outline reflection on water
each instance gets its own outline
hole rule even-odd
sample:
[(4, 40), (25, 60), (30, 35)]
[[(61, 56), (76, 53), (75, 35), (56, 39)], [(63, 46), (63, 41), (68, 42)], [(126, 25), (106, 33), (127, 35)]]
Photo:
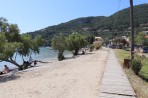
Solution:
[[(53, 60), (57, 59), (57, 52), (51, 49), (53, 48), (50, 47), (41, 47), (40, 49), (40, 53), (38, 54), (32, 54), (31, 56), (33, 60), (37, 60), (44, 61)], [(3, 68), (3, 65), (7, 64), (10, 68), (14, 68), (16, 67), (12, 64), (7, 62), (0, 62), (0, 70), (4, 69)], [(16, 61), (17, 63), (22, 64), (23, 63), (22, 58), (20, 55), (17, 55)], [(63, 55), (67, 56), (71, 56), (72, 54), (69, 52), (67, 51), (63, 53), (65, 54)], [(25, 62), (26, 61), (29, 61), (29, 58), (30, 56), (26, 57), (24, 57)], [(15, 54), (13, 59), (15, 59), (15, 55), (17, 54)]]

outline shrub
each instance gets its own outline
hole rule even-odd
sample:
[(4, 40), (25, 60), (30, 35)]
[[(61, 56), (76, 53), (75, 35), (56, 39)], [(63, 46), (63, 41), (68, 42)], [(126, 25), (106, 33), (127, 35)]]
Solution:
[(93, 45), (96, 50), (99, 50), (101, 48), (101, 44), (99, 43), (94, 43)]
[(140, 70), (139, 75), (142, 79), (148, 82), (148, 72), (146, 71), (142, 68), (142, 70)]
[(90, 45), (90, 51), (91, 53), (94, 49), (94, 45), (92, 45), (94, 44)]
[(148, 82), (148, 60), (146, 59), (144, 59), (142, 63), (142, 67), (139, 73), (139, 76), (143, 79)]
[(132, 62), (132, 68), (136, 75), (138, 75), (138, 74), (141, 69), (142, 63), (141, 65), (141, 60), (139, 59), (134, 59)]

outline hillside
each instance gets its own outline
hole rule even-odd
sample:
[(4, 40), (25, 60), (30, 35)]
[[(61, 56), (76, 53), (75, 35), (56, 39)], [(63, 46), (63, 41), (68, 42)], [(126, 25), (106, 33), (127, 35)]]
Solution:
[[(77, 31), (86, 35), (97, 35), (108, 34), (105, 32), (123, 32), (129, 30), (130, 24), (129, 20), (130, 18), (130, 9), (128, 8), (126, 8), (108, 17), (103, 16), (91, 17), (86, 17), (75, 19), (65, 23), (62, 23), (58, 25), (46, 27), (46, 28), (32, 32), (27, 33), (29, 34), (33, 37), (37, 35), (41, 35), (42, 37), (43, 38), (47, 40), (51, 40), (52, 37), (56, 34), (62, 33), (66, 35), (67, 35), (73, 32), (73, 31)], [(144, 28), (140, 26), (142, 26), (148, 23), (148, 4), (142, 4), (140, 5), (134, 6), (134, 22), (136, 29), (136, 30), (140, 30)], [(147, 29), (146, 27), (145, 29)], [(102, 33), (103, 32), (105, 33)]]

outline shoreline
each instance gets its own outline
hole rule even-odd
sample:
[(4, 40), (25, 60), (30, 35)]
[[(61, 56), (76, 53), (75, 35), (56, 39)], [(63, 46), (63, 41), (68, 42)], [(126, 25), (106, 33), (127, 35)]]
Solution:
[[(57, 53), (53, 50), (48, 49), (52, 47), (40, 47), (40, 53), (38, 54), (33, 54), (31, 55), (33, 60), (46, 61), (44, 62), (48, 61), (51, 62), (57, 60)], [(4, 70), (3, 69), (3, 66), (6, 65), (7, 65), (11, 68), (10, 69), (18, 68), (16, 66), (8, 62), (3, 61), (1, 62), (0, 63), (0, 71)], [(16, 59), (16, 62), (21, 65), (23, 64), (22, 57), (18, 56)], [(67, 57), (71, 57), (72, 55), (72, 53), (67, 51), (64, 52), (66, 58)], [(28, 57), (24, 57), (25, 61), (28, 61), (29, 59), (29, 55)]]

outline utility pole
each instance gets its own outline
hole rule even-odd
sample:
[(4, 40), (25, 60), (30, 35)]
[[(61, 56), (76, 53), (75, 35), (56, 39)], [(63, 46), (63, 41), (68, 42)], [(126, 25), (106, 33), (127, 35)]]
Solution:
[(133, 12), (133, 0), (130, 0), (130, 20), (131, 34), (131, 60), (135, 59), (134, 58), (134, 25)]

